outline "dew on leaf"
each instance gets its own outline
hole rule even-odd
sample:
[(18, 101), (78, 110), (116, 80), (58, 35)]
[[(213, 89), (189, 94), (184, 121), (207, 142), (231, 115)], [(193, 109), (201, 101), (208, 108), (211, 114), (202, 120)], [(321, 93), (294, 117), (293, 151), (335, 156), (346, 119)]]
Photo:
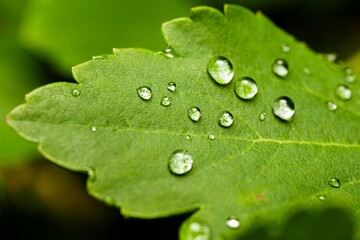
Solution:
[(266, 117), (267, 113), (265, 112), (263, 112), (259, 114), (259, 121), (264, 121)]
[(235, 229), (239, 227), (240, 225), (240, 223), (239, 219), (235, 216), (233, 215), (231, 216), (226, 219), (226, 225), (230, 228)]
[(336, 61), (338, 57), (339, 56), (335, 53), (325, 53), (324, 55), (325, 59), (329, 61), (330, 62), (336, 62)]
[(95, 60), (102, 60), (106, 58), (107, 58), (107, 56), (101, 55), (97, 56), (93, 56), (92, 59)]
[(176, 89), (176, 83), (172, 82), (169, 82), (167, 85), (167, 89), (172, 92), (174, 92)]
[(272, 68), (272, 72), (277, 76), (281, 78), (285, 78), (288, 74), (288, 65), (286, 61), (282, 59), (276, 59), (274, 63), (273, 64)]
[(345, 84), (341, 84), (336, 87), (335, 92), (338, 98), (344, 101), (351, 99), (352, 92), (350, 88), (346, 85)]
[(275, 99), (272, 106), (273, 113), (279, 118), (285, 121), (290, 121), (293, 116), (295, 112), (295, 106), (293, 101), (289, 97), (283, 96)]
[(340, 187), (340, 183), (339, 179), (335, 178), (330, 178), (328, 182), (329, 185), (334, 188), (338, 188)]
[(337, 107), (337, 105), (335, 103), (331, 101), (327, 101), (325, 104), (326, 108), (330, 111), (332, 112), (336, 111)]
[(95, 126), (91, 126), (90, 128), (91, 132), (96, 132), (97, 131), (97, 127)]
[(345, 81), (349, 83), (354, 83), (356, 79), (356, 76), (352, 68), (348, 67), (344, 69), (345, 75)]
[(244, 78), (237, 80), (235, 87), (235, 92), (238, 97), (245, 100), (253, 99), (257, 93), (258, 92), (258, 88), (256, 83), (252, 78), (248, 77), (244, 77)]
[(189, 228), (185, 231), (184, 238), (184, 239), (189, 240), (210, 240), (211, 238), (211, 230), (208, 224), (207, 224), (203, 222), (191, 222), (188, 227)]
[(75, 89), (72, 90), (72, 94), (75, 98), (76, 97), (80, 96), (80, 90), (76, 89)]
[(180, 150), (173, 152), (169, 160), (168, 167), (169, 165), (169, 169), (173, 174), (178, 175), (183, 175), (187, 173), (192, 169), (193, 161), (192, 155), (183, 150)]
[(170, 58), (174, 58), (174, 54), (172, 49), (169, 47), (167, 47), (167, 48), (163, 50), (163, 54), (167, 57)]
[(150, 88), (146, 86), (142, 86), (137, 89), (137, 93), (141, 99), (146, 100), (146, 101), (151, 99), (152, 97), (152, 92)]
[(290, 46), (286, 43), (282, 43), (281, 46), (281, 50), (285, 53), (286, 53), (290, 52)]
[(192, 107), (188, 109), (188, 115), (191, 120), (195, 122), (199, 121), (202, 115), (201, 116), (201, 112), (199, 108), (197, 107)]
[(171, 102), (171, 101), (169, 97), (163, 97), (160, 102), (161, 105), (165, 107), (166, 107), (170, 106)]
[(308, 67), (304, 67), (303, 69), (303, 73), (304, 71), (305, 75), (309, 75), (307, 76), (311, 75), (311, 71)]
[(317, 199), (322, 202), (326, 202), (327, 201), (327, 197), (324, 195), (319, 195), (318, 194)]
[(208, 134), (208, 139), (213, 140), (215, 140), (215, 135), (211, 134), (209, 136)]
[(233, 120), (233, 116), (230, 112), (226, 111), (224, 112), (223, 112), (219, 119), (218, 124), (221, 126), (226, 128), (231, 126), (233, 124), (234, 118)]
[(186, 135), (185, 138), (188, 142), (189, 141), (193, 138), (189, 135)]
[(207, 67), (207, 70), (212, 79), (218, 83), (218, 84), (223, 85), (230, 83), (233, 78), (234, 74), (234, 72), (232, 64), (227, 58), (223, 57), (219, 56), (221, 57), (215, 57), (210, 60)]

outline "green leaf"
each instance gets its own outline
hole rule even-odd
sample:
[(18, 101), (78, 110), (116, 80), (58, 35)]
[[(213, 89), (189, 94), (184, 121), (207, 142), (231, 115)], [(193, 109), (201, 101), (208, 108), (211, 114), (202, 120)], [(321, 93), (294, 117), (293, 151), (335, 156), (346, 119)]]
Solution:
[[(360, 152), (359, 137), (359, 81), (351, 84), (352, 94), (350, 101), (342, 101), (336, 96), (335, 87), (344, 83), (345, 75), (342, 67), (328, 61), (321, 55), (315, 53), (275, 26), (260, 13), (255, 14), (241, 7), (227, 4), (224, 13), (209, 7), (193, 8), (189, 18), (176, 19), (163, 25), (163, 31), (167, 44), (173, 47), (174, 59), (163, 54), (141, 49), (114, 49), (114, 55), (110, 55), (87, 62), (73, 68), (73, 74), (78, 83), (56, 83), (39, 88), (27, 96), (27, 103), (13, 110), (8, 117), (8, 123), (26, 139), (40, 143), (39, 149), (50, 160), (66, 168), (89, 173), (88, 190), (95, 197), (121, 209), (123, 215), (144, 218), (153, 218), (194, 211), (190, 218), (183, 223), (180, 232), (181, 239), (187, 239), (193, 222), (203, 224), (206, 233), (210, 231), (214, 239), (234, 239), (259, 224), (269, 223), (273, 229), (278, 228), (287, 216), (297, 208), (320, 208), (337, 205), (353, 209), (359, 233), (359, 157)], [(209, 75), (207, 69), (209, 61), (218, 56), (226, 57), (233, 64), (234, 78), (228, 85), (218, 85)], [(168, 170), (169, 159), (175, 151), (191, 154), (194, 167), (185, 175), (174, 175)], [(280, 96), (289, 96), (295, 102), (295, 114), (289, 122), (282, 121), (272, 114), (272, 103)], [(253, 78), (258, 85), (258, 94), (251, 100), (242, 100), (234, 94), (235, 81), (245, 76)], [(283, 79), (272, 73), (273, 62), (280, 58), (286, 60), (289, 66), (289, 74)], [(234, 116), (234, 123), (228, 128), (221, 127), (218, 122), (223, 111), (228, 111)], [(138, 96), (137, 89), (145, 85), (152, 90), (153, 96), (147, 102)], [(199, 107), (202, 115), (198, 122), (190, 120), (187, 110), (192, 107)], [(225, 224), (229, 216), (235, 216), (240, 222), (240, 228), (231, 229)], [(338, 178), (341, 187), (333, 187), (328, 184), (330, 178)], [(326, 105), (327, 100), (337, 104), (337, 111), (329, 111)], [(167, 107), (160, 105), (163, 97), (170, 97), (171, 104)], [(176, 89), (173, 93), (167, 89), (168, 82), (176, 82)], [(281, 47), (284, 42), (291, 48), (289, 52), (282, 51)], [(261, 113), (267, 114), (262, 122), (258, 119)], [(209, 139), (210, 134), (215, 136), (214, 140)]]
[(88, 0), (85, 5), (83, 0), (32, 0), (30, 3), (21, 26), (20, 36), (22, 44), (32, 51), (36, 52), (53, 63), (56, 68), (66, 75), (70, 75), (70, 71), (71, 67), (81, 62), (89, 60), (93, 56), (100, 55), (110, 51), (114, 46), (131, 47), (135, 46), (153, 49), (163, 49), (165, 45), (163, 43), (159, 30), (161, 23), (170, 18), (181, 16), (187, 14), (191, 4), (184, 1), (178, 0), (166, 1), (168, 0), (149, 1), (145, 0), (139, 1), (126, 1), (110, 0), (100, 2), (96, 0)]

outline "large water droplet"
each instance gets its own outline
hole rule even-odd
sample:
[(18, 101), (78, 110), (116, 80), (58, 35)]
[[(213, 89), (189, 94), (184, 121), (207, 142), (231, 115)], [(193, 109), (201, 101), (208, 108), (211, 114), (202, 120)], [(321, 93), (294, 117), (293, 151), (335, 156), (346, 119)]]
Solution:
[(273, 73), (277, 76), (281, 78), (285, 78), (288, 74), (288, 65), (286, 61), (282, 59), (277, 59), (273, 64), (272, 69)]
[(349, 83), (354, 83), (356, 79), (356, 76), (352, 68), (348, 67), (344, 69), (345, 73), (345, 81)]
[(340, 187), (340, 183), (339, 179), (335, 178), (330, 178), (328, 182), (329, 185), (334, 188), (338, 188)]
[(235, 92), (239, 98), (247, 100), (254, 98), (258, 91), (258, 88), (256, 83), (252, 78), (248, 77), (244, 77), (244, 78), (237, 80), (235, 88)]
[(213, 140), (215, 140), (215, 135), (211, 134), (209, 136), (208, 134), (208, 139)]
[(333, 112), (336, 111), (337, 107), (337, 106), (334, 102), (330, 101), (327, 101), (325, 104), (325, 105), (328, 110)]
[(229, 127), (233, 124), (234, 118), (233, 120), (233, 116), (230, 112), (226, 111), (223, 113), (222, 113), (221, 117), (220, 117), (218, 122), (220, 126), (225, 127)]
[(171, 102), (171, 99), (168, 97), (163, 97), (160, 102), (161, 105), (166, 107), (170, 106)]
[(211, 230), (207, 223), (201, 222), (191, 222), (188, 227), (189, 228), (185, 231), (184, 238), (184, 239), (189, 240), (210, 240), (211, 238)]
[(169, 82), (167, 86), (167, 89), (172, 92), (174, 92), (176, 89), (176, 83), (172, 82)]
[(172, 49), (169, 47), (167, 47), (167, 48), (163, 50), (163, 54), (167, 57), (170, 58), (174, 58), (174, 54)]
[(281, 50), (285, 53), (286, 53), (290, 52), (290, 46), (286, 43), (282, 43), (281, 46)]
[(234, 74), (233, 67), (231, 63), (227, 58), (223, 57), (219, 56), (221, 57), (215, 57), (210, 60), (208, 64), (208, 69), (207, 67), (208, 72), (214, 81), (215, 80), (218, 84), (225, 85), (229, 83), (230, 83), (233, 78)]
[(266, 117), (267, 113), (265, 112), (263, 112), (259, 114), (259, 119), (260, 121), (264, 121)]
[(338, 56), (336, 53), (325, 53), (324, 55), (325, 59), (329, 61), (330, 62), (335, 62), (337, 60)]
[(76, 97), (80, 96), (80, 90), (76, 89), (75, 89), (72, 90), (72, 94), (75, 98)]
[(176, 175), (183, 175), (189, 172), (192, 168), (193, 163), (193, 159), (191, 155), (185, 151), (181, 150), (180, 150), (173, 152), (169, 160), (169, 165), (168, 165), (171, 172)]
[(282, 97), (278, 97), (274, 102), (272, 106), (273, 112), (277, 117), (281, 119), (286, 121), (290, 121), (293, 116), (295, 112), (295, 107), (294, 103), (289, 97), (283, 96)]
[(232, 215), (233, 216), (228, 217), (226, 221), (226, 225), (230, 228), (235, 229), (239, 227), (240, 226), (240, 222), (238, 218), (236, 216)]
[(197, 107), (192, 107), (188, 109), (188, 115), (191, 120), (195, 122), (199, 121), (201, 117), (201, 112), (199, 108)]
[(95, 126), (91, 126), (90, 128), (91, 132), (96, 132), (97, 131), (97, 127)]
[(339, 84), (335, 90), (335, 92), (338, 98), (345, 101), (351, 99), (352, 92), (350, 88), (346, 85), (342, 84), (340, 86)]
[(151, 99), (152, 97), (152, 92), (150, 88), (146, 86), (142, 86), (137, 89), (137, 93), (141, 99), (146, 100), (146, 101)]

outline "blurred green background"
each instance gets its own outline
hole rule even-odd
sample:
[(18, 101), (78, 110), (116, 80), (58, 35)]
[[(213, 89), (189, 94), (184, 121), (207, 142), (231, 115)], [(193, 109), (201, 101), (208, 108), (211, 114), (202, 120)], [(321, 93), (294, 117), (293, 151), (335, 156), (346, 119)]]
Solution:
[[(260, 10), (279, 26), (316, 51), (326, 53), (330, 52), (338, 54), (338, 59), (360, 72), (360, 0), (320, 0), (316, 1), (304, 0), (230, 0), (226, 2), (219, 0), (160, 0), (154, 1), (140, 0), (136, 1), (114, 0), (0, 0), (0, 116), (4, 121), (7, 113), (16, 106), (24, 102), (24, 95), (35, 88), (45, 84), (60, 81), (74, 81), (71, 76), (71, 67), (86, 61), (97, 55), (111, 54), (112, 48), (140, 47), (158, 51), (167, 48), (161, 34), (161, 23), (178, 17), (187, 16), (192, 6), (207, 5), (222, 9), (224, 3), (236, 3), (247, 7), (255, 11)], [(107, 206), (90, 197), (86, 192), (86, 175), (67, 171), (44, 159), (37, 151), (36, 144), (29, 143), (22, 139), (1, 120), (0, 125), (0, 227), (3, 237), (10, 233), (13, 239), (24, 237), (41, 239), (136, 239), (145, 237), (149, 239), (177, 239), (177, 230), (181, 223), (188, 215), (155, 220), (126, 219), (119, 214), (119, 210)], [(353, 231), (351, 217), (345, 210), (331, 209), (324, 212), (300, 212), (295, 214), (286, 225), (285, 231), (277, 236), (269, 236), (262, 226), (244, 238), (246, 239), (350, 239)]]

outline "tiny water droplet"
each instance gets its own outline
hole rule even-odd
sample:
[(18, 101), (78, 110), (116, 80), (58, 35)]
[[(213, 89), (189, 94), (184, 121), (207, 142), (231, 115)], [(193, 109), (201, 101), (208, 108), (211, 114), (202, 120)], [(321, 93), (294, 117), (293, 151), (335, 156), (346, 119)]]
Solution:
[(174, 54), (172, 49), (169, 47), (167, 47), (167, 48), (163, 50), (163, 54), (167, 57), (170, 58), (174, 58)]
[(235, 92), (238, 97), (245, 100), (253, 99), (257, 93), (258, 92), (258, 88), (256, 83), (252, 78), (248, 77), (244, 77), (244, 78), (237, 80), (235, 87)]
[(233, 78), (234, 74), (232, 63), (227, 59), (227, 58), (219, 56), (221, 57), (215, 57), (213, 58), (209, 61), (207, 69), (209, 74), (213, 80), (215, 80), (218, 84), (223, 85), (230, 83)]
[(90, 130), (92, 131), (90, 132), (96, 132), (97, 131), (97, 127), (95, 126), (91, 126)]
[(189, 172), (192, 168), (193, 163), (193, 159), (191, 155), (185, 151), (181, 150), (180, 150), (173, 152), (169, 160), (169, 165), (168, 165), (171, 172), (176, 175), (183, 175)]
[(169, 82), (167, 86), (167, 89), (172, 92), (174, 92), (176, 89), (176, 83), (172, 82)]
[(290, 46), (286, 43), (282, 43), (281, 46), (281, 50), (285, 53), (286, 53), (290, 52)]
[(264, 121), (266, 117), (267, 113), (265, 112), (263, 112), (259, 114), (259, 119), (260, 121)]
[(95, 60), (102, 60), (108, 57), (105, 55), (100, 55), (98, 56), (93, 56), (92, 59)]
[(328, 182), (329, 185), (334, 188), (338, 188), (340, 187), (340, 183), (339, 179), (335, 178), (330, 178)]
[(215, 136), (211, 134), (207, 136), (209, 137), (208, 138), (211, 140), (215, 140)]
[(330, 62), (336, 62), (336, 61), (338, 57), (339, 56), (335, 53), (325, 53), (324, 55), (325, 59), (329, 61)]
[(311, 71), (308, 67), (304, 67), (303, 69), (303, 73), (304, 71), (305, 75), (309, 75), (307, 76), (311, 75)]
[(80, 96), (80, 91), (78, 89), (74, 89), (72, 90), (72, 94), (75, 98), (76, 97)]
[(354, 83), (356, 79), (356, 76), (352, 68), (348, 67), (344, 69), (345, 73), (345, 81), (349, 83)]
[(228, 217), (226, 221), (226, 225), (230, 228), (235, 229), (239, 227), (240, 226), (240, 222), (238, 218), (236, 216), (232, 215), (233, 216)]
[(351, 94), (352, 94), (351, 90), (347, 85), (341, 84), (340, 86), (339, 84), (335, 90), (335, 92), (338, 98), (344, 101), (351, 99)]
[(325, 104), (327, 109), (332, 112), (336, 111), (337, 107), (337, 106), (334, 102), (330, 101), (327, 101)]
[(189, 135), (186, 135), (185, 138), (188, 142), (189, 141), (193, 138)]
[(109, 205), (114, 205), (115, 203), (115, 201), (113, 197), (109, 196), (105, 196), (104, 199), (105, 203)]
[(191, 120), (195, 122), (199, 121), (202, 115), (201, 116), (201, 112), (199, 108), (197, 107), (192, 107), (188, 109), (188, 115)]
[(233, 116), (230, 112), (226, 111), (225, 112), (224, 111), (219, 119), (219, 125), (226, 128), (231, 126), (233, 124), (234, 118), (233, 120)]
[(277, 117), (285, 121), (290, 121), (293, 116), (295, 112), (295, 106), (293, 101), (289, 97), (283, 96), (282, 97), (278, 97), (274, 102), (272, 106), (273, 112)]
[(161, 100), (160, 104), (163, 106), (167, 107), (170, 106), (171, 102), (171, 99), (168, 97), (163, 97)]
[(318, 194), (317, 199), (322, 202), (326, 202), (327, 201), (327, 197), (324, 195), (319, 195)]
[(272, 70), (275, 75), (281, 78), (285, 78), (288, 74), (288, 65), (286, 61), (282, 59), (276, 59), (274, 63), (273, 62)]
[(142, 99), (147, 101), (150, 100), (152, 97), (152, 92), (150, 88), (146, 86), (142, 86), (137, 89), (137, 93), (141, 99), (142, 97)]
[(190, 223), (188, 228), (185, 232), (184, 237), (184, 239), (189, 240), (210, 240), (211, 238), (211, 230), (207, 223), (201, 222), (193, 222), (191, 223)]

